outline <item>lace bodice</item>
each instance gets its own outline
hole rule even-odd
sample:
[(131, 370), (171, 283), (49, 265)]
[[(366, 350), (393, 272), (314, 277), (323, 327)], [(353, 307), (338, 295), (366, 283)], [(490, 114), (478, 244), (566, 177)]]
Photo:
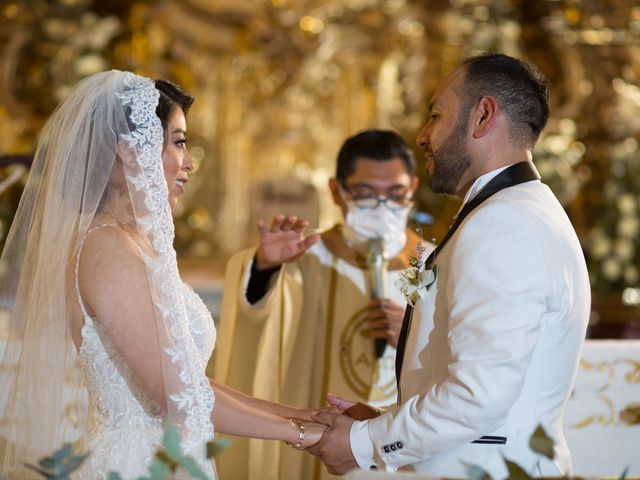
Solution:
[[(94, 321), (86, 311), (80, 297), (76, 270), (76, 292), (83, 315), (84, 325), (81, 332), (82, 342), (79, 352), (80, 363), (85, 376), (89, 402), (89, 420), (87, 436), (83, 439), (81, 449), (92, 453), (74, 478), (106, 478), (110, 471), (118, 471), (124, 479), (136, 478), (145, 473), (162, 437), (163, 427), (163, 417), (153, 414), (160, 409), (143, 391), (131, 371), (111, 343), (109, 337), (102, 331), (99, 323)], [(181, 293), (187, 310), (190, 333), (199, 354), (199, 364), (204, 370), (215, 346), (216, 332), (211, 315), (200, 297), (187, 284), (182, 283)], [(211, 478), (215, 478), (214, 468), (210, 463), (203, 466)], [(208, 432), (202, 432), (200, 446), (211, 440)], [(186, 454), (197, 456), (187, 450)]]
[[(82, 344), (79, 352), (81, 363), (85, 373), (88, 386), (90, 403), (95, 409), (94, 414), (105, 421), (99, 422), (114, 426), (122, 421), (129, 422), (131, 418), (145, 415), (158, 409), (140, 389), (127, 366), (121, 359), (111, 345), (107, 336), (101, 334), (99, 325), (95, 323), (87, 313), (83, 311), (85, 325), (82, 330)], [(192, 336), (200, 354), (200, 361), (204, 370), (214, 348), (216, 333), (212, 318), (206, 307), (198, 295), (184, 283), (183, 293), (188, 311)]]

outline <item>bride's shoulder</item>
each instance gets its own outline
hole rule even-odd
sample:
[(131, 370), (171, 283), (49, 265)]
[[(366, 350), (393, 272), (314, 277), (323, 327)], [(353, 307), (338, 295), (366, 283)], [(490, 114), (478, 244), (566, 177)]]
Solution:
[(99, 228), (90, 230), (79, 253), (77, 268), (77, 279), (82, 298), (89, 306), (92, 311), (98, 312), (102, 303), (109, 303), (113, 299), (145, 287), (146, 283), (146, 271), (142, 251), (130, 234), (117, 226), (106, 225)]
[(103, 224), (92, 228), (88, 232), (85, 238), (83, 251), (92, 252), (98, 251), (102, 253), (106, 250), (116, 253), (121, 252), (140, 256), (140, 247), (133, 234), (118, 225)]
[(88, 233), (81, 248), (79, 262), (81, 271), (89, 270), (93, 273), (106, 272), (114, 269), (119, 270), (126, 264), (127, 270), (139, 263), (143, 263), (142, 249), (131, 234), (120, 227), (115, 225), (101, 225), (96, 228), (92, 228)]

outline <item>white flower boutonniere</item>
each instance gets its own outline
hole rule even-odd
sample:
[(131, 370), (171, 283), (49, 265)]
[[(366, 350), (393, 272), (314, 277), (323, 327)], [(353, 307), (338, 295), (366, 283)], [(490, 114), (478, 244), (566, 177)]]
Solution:
[(408, 269), (401, 273), (399, 278), (394, 284), (401, 292), (409, 305), (414, 306), (418, 299), (424, 299), (429, 288), (435, 281), (437, 273), (437, 269), (435, 265), (430, 269), (425, 269), (425, 262), (423, 258), (425, 251), (420, 230), (418, 230), (420, 237), (416, 249), (418, 256), (410, 256), (409, 261), (410, 265)]

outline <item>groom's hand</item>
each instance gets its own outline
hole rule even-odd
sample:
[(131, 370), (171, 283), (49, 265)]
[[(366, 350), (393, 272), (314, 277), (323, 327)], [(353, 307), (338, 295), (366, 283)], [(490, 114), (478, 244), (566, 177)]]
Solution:
[(319, 443), (307, 450), (310, 453), (320, 458), (327, 468), (328, 473), (335, 475), (341, 475), (358, 468), (358, 465), (352, 453), (350, 443), (350, 430), (354, 420), (344, 415), (324, 410), (326, 411), (313, 412), (312, 419), (317, 422), (328, 426)]
[(337, 395), (331, 393), (327, 393), (326, 399), (330, 405), (340, 410), (340, 411), (344, 411), (352, 407), (358, 403), (356, 402), (345, 399)]
[(328, 402), (334, 407), (338, 409), (345, 415), (356, 420), (365, 420), (377, 417), (381, 414), (380, 410), (365, 404), (344, 399), (328, 392), (327, 397)]

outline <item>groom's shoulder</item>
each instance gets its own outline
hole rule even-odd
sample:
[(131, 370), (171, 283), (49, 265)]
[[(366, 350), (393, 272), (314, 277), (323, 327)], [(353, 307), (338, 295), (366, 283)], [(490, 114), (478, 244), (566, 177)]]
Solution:
[(474, 213), (475, 221), (492, 221), (500, 223), (505, 221), (530, 223), (541, 216), (552, 217), (558, 216), (566, 217), (564, 210), (558, 200), (548, 186), (539, 182), (531, 182), (526, 184), (504, 189), (496, 193), (480, 205)]
[(504, 195), (503, 192), (498, 192), (473, 210), (468, 216), (465, 222), (465, 229), (477, 229), (493, 231), (497, 228), (513, 228), (515, 225), (522, 229), (526, 229), (528, 224), (531, 211), (540, 206), (538, 202), (532, 201), (531, 197), (524, 196), (520, 194), (516, 195)]
[(462, 235), (467, 237), (469, 243), (473, 238), (493, 242), (498, 245), (517, 245), (521, 248), (525, 248), (531, 253), (536, 252), (543, 257), (560, 252), (579, 251), (575, 232), (566, 213), (554, 195), (547, 186), (539, 182), (526, 188), (501, 191), (487, 200), (470, 214)]

